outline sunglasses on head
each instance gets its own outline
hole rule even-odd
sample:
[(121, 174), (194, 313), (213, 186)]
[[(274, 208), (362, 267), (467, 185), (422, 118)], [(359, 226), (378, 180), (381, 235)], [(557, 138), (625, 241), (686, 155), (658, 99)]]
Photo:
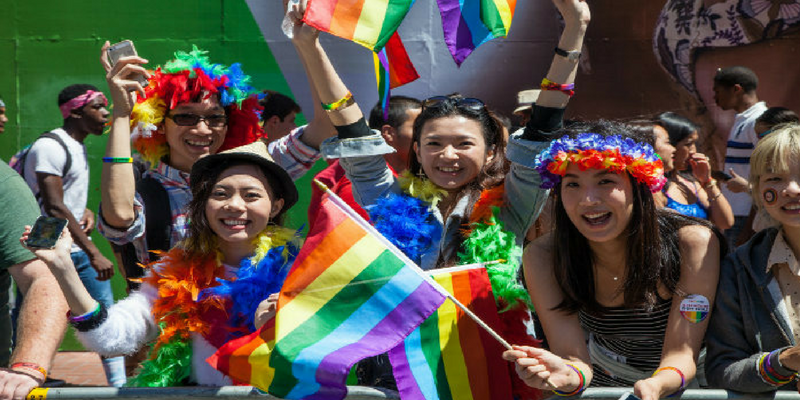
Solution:
[(227, 115), (223, 114), (201, 115), (189, 113), (180, 113), (168, 115), (166, 117), (172, 119), (175, 124), (181, 126), (196, 126), (201, 120), (205, 122), (208, 127), (215, 128), (224, 127), (227, 123)]
[(443, 96), (434, 96), (422, 101), (422, 108), (423, 112), (427, 108), (440, 107), (447, 104), (452, 105), (459, 108), (477, 112), (479, 112), (485, 109), (485, 104), (480, 99), (474, 98), (467, 98)]

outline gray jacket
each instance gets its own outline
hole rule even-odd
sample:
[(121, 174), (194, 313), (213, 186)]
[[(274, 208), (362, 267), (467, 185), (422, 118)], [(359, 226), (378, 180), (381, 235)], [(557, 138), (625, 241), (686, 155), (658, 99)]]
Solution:
[[(369, 136), (345, 139), (333, 138), (326, 140), (321, 149), (325, 158), (340, 158), (340, 163), (352, 183), (354, 198), (365, 208), (375, 204), (378, 199), (391, 193), (399, 193), (401, 189), (395, 177), (387, 165), (383, 155), (394, 152), (393, 148), (386, 144), (378, 131)], [(507, 230), (516, 234), (518, 245), (522, 245), (526, 232), (538, 215), (548, 196), (548, 191), (540, 188), (541, 179), (537, 171), (533, 169), (535, 156), (542, 150), (548, 146), (550, 142), (534, 142), (520, 139), (517, 132), (509, 142), (506, 156), (512, 164), (511, 169), (505, 180), (505, 206), (501, 208), (500, 218), (504, 223)], [(423, 254), (420, 267), (426, 270), (436, 268), (438, 259), (449, 257), (451, 252), (458, 247), (453, 245), (459, 234), (461, 217), (472, 211), (472, 205), (469, 199), (464, 197), (457, 203), (446, 222), (437, 208), (433, 208), (433, 213), (442, 227), (442, 237), (435, 238), (430, 250)]]
[[(779, 228), (769, 228), (758, 233), (748, 242), (726, 257), (721, 266), (720, 278), (715, 303), (706, 337), (707, 349), (706, 373), (711, 386), (744, 392), (768, 392), (778, 389), (762, 380), (758, 370), (758, 359), (764, 353), (794, 345), (793, 333), (777, 281), (771, 272), (766, 272), (766, 264)], [(783, 368), (777, 361), (777, 352), (769, 362), (780, 374), (791, 375), (792, 371)], [(796, 389), (795, 383), (786, 384), (782, 389)]]

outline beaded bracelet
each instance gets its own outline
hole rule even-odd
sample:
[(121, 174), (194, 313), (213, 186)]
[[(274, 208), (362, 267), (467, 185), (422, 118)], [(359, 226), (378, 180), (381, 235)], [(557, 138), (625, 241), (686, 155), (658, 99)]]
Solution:
[[(42, 367), (37, 364), (33, 363), (23, 362), (16, 362), (9, 366), (9, 370), (10, 369), (14, 370), (18, 368), (21, 368), (38, 372), (42, 375), (42, 382), (44, 382), (48, 375), (47, 371)], [(22, 371), (17, 371), (20, 372)]]
[(131, 163), (133, 162), (133, 158), (131, 157), (103, 157), (102, 160), (105, 163)]
[(541, 83), (541, 90), (549, 90), (560, 91), (570, 97), (572, 97), (575, 93), (574, 89), (575, 85), (574, 83), (566, 84), (559, 84), (552, 81), (546, 78), (544, 78)]
[(676, 372), (680, 376), (681, 380), (681, 384), (679, 388), (676, 392), (666, 397), (671, 397), (676, 395), (684, 390), (686, 382), (685, 381), (685, 377), (683, 373), (678, 368), (670, 366), (662, 367), (655, 370), (651, 377), (655, 376), (659, 373), (663, 371), (668, 370)]
[(565, 364), (574, 370), (578, 375), (580, 379), (579, 385), (574, 391), (570, 392), (565, 392), (554, 389), (553, 391), (556, 395), (564, 397), (568, 397), (576, 395), (580, 393), (586, 389), (586, 381), (583, 372), (572, 363), (566, 362)]
[(787, 375), (783, 375), (777, 372), (771, 365), (771, 360), (773, 353), (781, 351), (778, 349), (771, 352), (762, 354), (758, 361), (758, 370), (762, 380), (771, 385), (776, 386), (782, 386), (791, 382), (798, 374)]
[(351, 92), (348, 91), (346, 95), (340, 99), (332, 103), (327, 104), (325, 103), (321, 103), (323, 109), (329, 112), (338, 110), (346, 107), (355, 103)]

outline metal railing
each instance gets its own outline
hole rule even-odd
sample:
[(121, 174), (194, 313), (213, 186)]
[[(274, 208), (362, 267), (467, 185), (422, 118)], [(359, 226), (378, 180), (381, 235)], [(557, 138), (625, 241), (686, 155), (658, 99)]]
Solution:
[[(195, 399), (224, 399), (228, 400), (251, 399), (278, 400), (278, 398), (264, 393), (249, 386), (228, 386), (224, 387), (186, 387), (164, 388), (128, 388), (94, 387), (52, 388), (36, 388), (28, 395), (27, 400), (44, 400), (73, 399), (92, 400), (125, 398), (130, 399), (142, 399), (153, 400), (190, 398)], [(399, 400), (400, 398), (396, 392), (388, 390), (355, 386), (349, 386), (346, 400), (365, 400), (388, 399)]]
[[(796, 391), (778, 391), (770, 393), (753, 394), (747, 393), (742, 393), (717, 389), (687, 389), (678, 397), (672, 399), (693, 400), (724, 400), (729, 399), (752, 400), (800, 400), (800, 394)], [(589, 388), (578, 396), (571, 397), (574, 399), (597, 400), (618, 400), (622, 395), (634, 390), (631, 388)], [(563, 397), (558, 399), (564, 399)]]

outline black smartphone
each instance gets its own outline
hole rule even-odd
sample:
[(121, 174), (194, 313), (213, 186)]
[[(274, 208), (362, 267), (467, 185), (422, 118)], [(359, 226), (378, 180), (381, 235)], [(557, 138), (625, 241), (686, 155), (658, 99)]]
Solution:
[(719, 181), (727, 181), (733, 178), (732, 177), (732, 176), (723, 171), (712, 171), (711, 174), (712, 178), (713, 178)]
[[(111, 64), (115, 65), (120, 58), (131, 56), (136, 56), (138, 55), (132, 41), (128, 40), (124, 40), (109, 47), (106, 52)], [(131, 77), (138, 82), (144, 87), (148, 85), (148, 79), (143, 75), (138, 73)]]
[(631, 392), (627, 392), (623, 394), (618, 400), (643, 400)]
[(40, 216), (36, 221), (30, 233), (26, 242), (26, 246), (33, 248), (42, 248), (47, 249), (54, 248), (63, 230), (68, 222), (66, 219), (56, 218), (52, 217)]

